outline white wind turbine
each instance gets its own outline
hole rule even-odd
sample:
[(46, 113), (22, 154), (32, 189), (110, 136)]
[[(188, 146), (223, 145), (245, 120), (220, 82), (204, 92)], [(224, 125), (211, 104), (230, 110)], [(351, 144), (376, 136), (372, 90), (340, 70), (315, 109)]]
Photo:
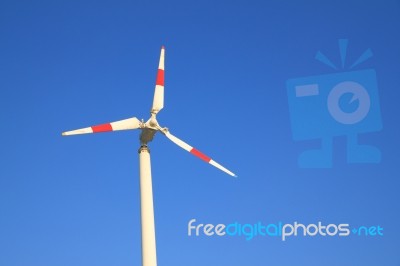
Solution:
[(150, 152), (147, 145), (153, 138), (156, 133), (160, 132), (177, 145), (201, 159), (230, 175), (236, 177), (236, 175), (198, 150), (171, 134), (167, 128), (161, 127), (156, 119), (156, 115), (164, 107), (164, 63), (165, 49), (163, 45), (161, 51), (152, 108), (150, 112), (151, 116), (147, 122), (141, 121), (134, 117), (114, 122), (74, 130), (61, 133), (64, 136), (80, 134), (95, 133), (111, 131), (141, 129), (139, 155), (140, 177), (141, 214), (142, 254), (142, 266), (157, 266), (156, 251), (156, 245), (154, 219), (152, 184), (150, 157)]

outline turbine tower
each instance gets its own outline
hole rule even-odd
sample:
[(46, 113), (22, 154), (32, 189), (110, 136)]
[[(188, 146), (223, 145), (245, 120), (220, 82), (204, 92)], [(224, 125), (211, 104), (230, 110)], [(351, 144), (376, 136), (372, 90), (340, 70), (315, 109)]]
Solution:
[(151, 170), (150, 151), (147, 144), (151, 142), (155, 134), (159, 132), (166, 136), (167, 138), (180, 147), (201, 159), (230, 175), (236, 177), (236, 175), (206, 155), (170, 133), (168, 129), (160, 126), (156, 118), (157, 114), (164, 106), (164, 67), (165, 49), (162, 45), (156, 80), (155, 90), (152, 107), (150, 113), (151, 115), (147, 122), (141, 121), (135, 117), (117, 121), (69, 131), (61, 133), (65, 136), (92, 133), (96, 133), (112, 131), (141, 129), (139, 155), (140, 179), (141, 216), (142, 252), (142, 266), (157, 266), (156, 249), (156, 244), (154, 218), (154, 214)]

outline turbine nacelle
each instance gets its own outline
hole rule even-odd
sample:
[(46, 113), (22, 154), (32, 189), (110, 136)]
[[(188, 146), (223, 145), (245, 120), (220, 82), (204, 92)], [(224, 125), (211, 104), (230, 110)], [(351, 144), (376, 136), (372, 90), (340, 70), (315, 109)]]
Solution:
[(156, 118), (156, 114), (152, 113), (150, 118), (146, 123), (142, 122), (140, 127), (142, 131), (140, 135), (140, 141), (142, 145), (147, 145), (147, 143), (152, 141), (157, 131), (161, 131), (164, 135), (168, 130), (167, 128), (162, 128), (159, 124)]

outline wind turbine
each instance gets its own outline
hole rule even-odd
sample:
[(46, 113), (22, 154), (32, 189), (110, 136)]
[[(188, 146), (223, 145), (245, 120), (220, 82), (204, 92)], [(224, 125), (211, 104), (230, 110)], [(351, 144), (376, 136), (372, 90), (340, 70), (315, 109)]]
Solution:
[(164, 67), (165, 49), (162, 45), (156, 81), (155, 90), (152, 107), (150, 113), (151, 115), (147, 122), (141, 121), (135, 117), (117, 121), (69, 131), (61, 133), (64, 136), (92, 133), (96, 133), (112, 131), (141, 129), (139, 155), (140, 179), (141, 216), (142, 252), (142, 266), (157, 266), (156, 251), (156, 245), (154, 219), (153, 199), (150, 154), (148, 144), (157, 132), (161, 133), (178, 146), (217, 168), (230, 175), (236, 177), (236, 175), (203, 153), (170, 133), (168, 128), (160, 126), (156, 118), (157, 113), (164, 107)]

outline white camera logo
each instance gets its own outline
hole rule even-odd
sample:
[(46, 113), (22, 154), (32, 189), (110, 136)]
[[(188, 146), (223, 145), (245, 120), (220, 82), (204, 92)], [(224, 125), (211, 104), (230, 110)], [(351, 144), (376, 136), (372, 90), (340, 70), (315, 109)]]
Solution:
[[(321, 148), (316, 150), (307, 150), (300, 155), (298, 162), (300, 167), (307, 168), (323, 168), (332, 167), (333, 136), (347, 136), (347, 163), (379, 163), (381, 158), (380, 152), (376, 147), (358, 144), (358, 134), (379, 131), (382, 127), (379, 102), (379, 97), (376, 78), (376, 73), (374, 69), (368, 69), (357, 71), (337, 72), (321, 75), (296, 78), (287, 80), (287, 89), (292, 131), (293, 139), (297, 141), (304, 140), (321, 139)], [(342, 66), (344, 69), (347, 44), (347, 40), (339, 40), (340, 53), (342, 61)], [(356, 62), (351, 65), (350, 69), (365, 61), (372, 56), (371, 50), (367, 49)], [(316, 59), (337, 70), (336, 66), (325, 56), (321, 52), (317, 52)]]

